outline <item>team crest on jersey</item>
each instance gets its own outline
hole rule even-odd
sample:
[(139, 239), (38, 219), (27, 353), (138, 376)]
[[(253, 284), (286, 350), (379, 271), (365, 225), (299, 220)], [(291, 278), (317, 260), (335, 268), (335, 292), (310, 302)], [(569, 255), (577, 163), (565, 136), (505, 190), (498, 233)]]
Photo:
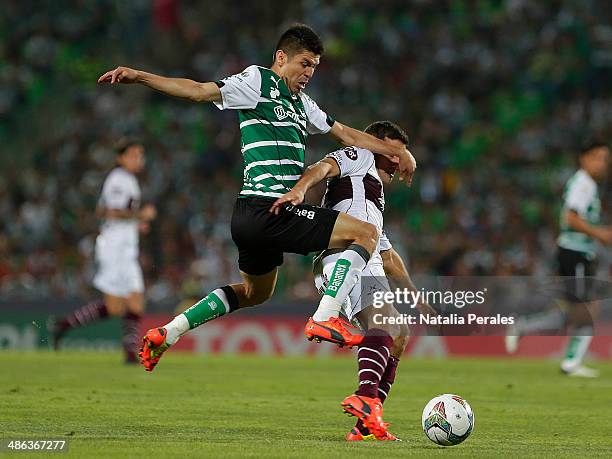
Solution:
[(280, 96), (280, 92), (279, 89), (275, 88), (272, 88), (270, 92), (270, 97), (273, 99), (275, 99), (279, 97)]
[(346, 147), (344, 150), (345, 153), (348, 158), (354, 161), (355, 160), (357, 159), (358, 155), (357, 150), (353, 147)]

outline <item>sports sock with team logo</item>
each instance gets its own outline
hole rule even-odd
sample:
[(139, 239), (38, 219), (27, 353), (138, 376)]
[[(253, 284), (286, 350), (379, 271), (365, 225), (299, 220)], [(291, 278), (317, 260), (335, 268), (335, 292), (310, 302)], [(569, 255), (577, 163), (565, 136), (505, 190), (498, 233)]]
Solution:
[(357, 353), (359, 387), (355, 394), (374, 398), (379, 398), (379, 385), (385, 372), (390, 355), (390, 349), (393, 343), (392, 337), (382, 329), (370, 329), (366, 331)]
[(350, 244), (337, 260), (330, 277), (324, 294), (317, 309), (313, 315), (313, 320), (318, 321), (326, 321), (333, 317), (338, 317), (343, 303), (352, 289), (358, 282), (362, 272), (370, 258), (370, 254), (364, 247), (357, 244)]
[(216, 318), (234, 311), (238, 309), (238, 298), (233, 289), (229, 286), (224, 286), (213, 291), (181, 314), (177, 316), (169, 323), (164, 326), (167, 332), (166, 343), (172, 346), (186, 332)]
[[(388, 396), (395, 379), (398, 363), (399, 365), (399, 359), (391, 355), (388, 359), (386, 367), (378, 386), (378, 397), (383, 404)], [(360, 419), (358, 419), (355, 427), (364, 435), (370, 434), (370, 432)]]

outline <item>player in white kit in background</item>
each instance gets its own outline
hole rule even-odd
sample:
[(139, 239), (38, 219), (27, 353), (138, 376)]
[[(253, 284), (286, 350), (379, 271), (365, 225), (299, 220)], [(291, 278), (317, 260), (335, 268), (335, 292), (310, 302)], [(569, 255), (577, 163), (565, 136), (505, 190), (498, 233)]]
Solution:
[(123, 317), (123, 346), (127, 363), (135, 363), (140, 340), (140, 319), (144, 311), (144, 284), (142, 271), (138, 260), (139, 252), (139, 232), (148, 232), (149, 222), (156, 218), (156, 208), (150, 204), (140, 207), (141, 192), (136, 175), (143, 171), (145, 163), (144, 149), (141, 143), (135, 140), (123, 139), (117, 147), (117, 166), (108, 175), (104, 183), (96, 212), (103, 220), (95, 246), (95, 253), (97, 269), (93, 282), (94, 287), (103, 293), (105, 299), (83, 306), (54, 324), (51, 331), (54, 349), (58, 349), (60, 341), (70, 329), (112, 316)]

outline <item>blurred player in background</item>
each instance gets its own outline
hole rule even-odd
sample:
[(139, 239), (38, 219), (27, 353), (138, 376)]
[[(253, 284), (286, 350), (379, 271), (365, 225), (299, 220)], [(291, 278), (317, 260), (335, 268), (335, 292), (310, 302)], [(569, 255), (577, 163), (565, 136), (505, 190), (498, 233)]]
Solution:
[(239, 251), (238, 265), (244, 282), (219, 287), (163, 327), (148, 330), (143, 343), (142, 362), (148, 371), (152, 371), (163, 353), (186, 332), (218, 317), (245, 307), (261, 304), (272, 296), (284, 252), (306, 254), (332, 247), (344, 249), (338, 263), (345, 267), (339, 289), (323, 296), (319, 306), (326, 311), (326, 325), (344, 336), (348, 345), (354, 345), (353, 337), (337, 318), (342, 304), (375, 249), (379, 235), (375, 226), (333, 210), (304, 204), (284, 206), (277, 214), (268, 211), (274, 200), (290, 190), (303, 173), (306, 137), (310, 134), (330, 134), (344, 145), (357, 145), (381, 154), (399, 158), (400, 173), (410, 181), (417, 163), (405, 146), (394, 145), (342, 124), (329, 116), (303, 91), (312, 77), (321, 57), (323, 46), (317, 34), (307, 26), (299, 24), (288, 29), (281, 37), (276, 47), (272, 67), (249, 66), (242, 72), (219, 81), (202, 83), (180, 78), (168, 78), (120, 66), (102, 75), (97, 82), (124, 83), (139, 83), (170, 95), (200, 102), (212, 102), (221, 110), (229, 109), (238, 110), (244, 162), (243, 187), (234, 207), (231, 226), (232, 238)]
[(584, 377), (597, 377), (598, 371), (581, 365), (592, 339), (593, 331), (592, 315), (595, 309), (590, 309), (592, 297), (593, 277), (596, 273), (596, 241), (606, 245), (612, 244), (612, 227), (601, 226), (601, 205), (597, 182), (605, 177), (609, 167), (610, 155), (609, 147), (600, 143), (595, 143), (583, 149), (579, 156), (579, 169), (567, 182), (564, 189), (563, 202), (560, 219), (560, 234), (558, 238), (558, 275), (565, 277), (567, 310), (553, 309), (541, 314), (519, 318), (513, 327), (509, 327), (505, 345), (509, 353), (517, 352), (519, 336), (546, 330), (555, 330), (567, 325), (572, 329), (572, 335), (566, 349), (565, 356), (561, 363), (562, 372), (569, 375)]
[[(303, 202), (306, 192), (322, 180), (328, 179), (326, 193), (323, 199), (324, 206), (353, 216), (358, 219), (375, 225), (381, 233), (378, 245), (358, 281), (343, 304), (343, 314), (366, 331), (357, 353), (359, 386), (354, 395), (348, 396), (342, 404), (346, 412), (358, 417), (357, 425), (346, 435), (348, 441), (376, 440), (398, 440), (388, 432), (382, 418), (382, 404), (387, 397), (394, 381), (398, 363), (408, 341), (409, 330), (407, 325), (382, 323), (374, 316), (400, 318), (393, 304), (386, 303), (381, 307), (374, 308), (374, 292), (391, 292), (387, 276), (401, 282), (401, 287), (416, 291), (402, 259), (392, 247), (383, 230), (384, 194), (384, 185), (391, 182), (397, 169), (397, 163), (366, 149), (350, 146), (328, 154), (325, 158), (309, 167), (291, 191), (275, 201), (273, 209), (288, 204), (297, 205)], [(315, 259), (314, 266), (316, 287), (322, 295), (334, 281), (337, 261), (341, 254), (339, 250), (329, 249), (322, 252)], [(408, 146), (408, 136), (400, 127), (390, 121), (376, 121), (366, 128), (365, 132), (389, 143)], [(334, 330), (326, 329), (311, 318), (304, 331), (310, 340), (315, 337), (343, 346), (344, 340)], [(422, 313), (435, 315), (435, 311), (427, 304), (417, 305)]]
[(96, 213), (103, 221), (95, 246), (95, 253), (97, 269), (93, 282), (94, 287), (103, 293), (104, 299), (86, 305), (54, 323), (51, 330), (54, 349), (58, 349), (61, 340), (70, 329), (82, 326), (112, 316), (123, 317), (123, 346), (127, 363), (136, 363), (140, 338), (140, 319), (144, 311), (144, 285), (142, 271), (138, 261), (139, 251), (139, 232), (148, 232), (149, 222), (156, 218), (156, 208), (151, 204), (140, 207), (141, 191), (136, 175), (143, 171), (145, 163), (144, 148), (140, 142), (130, 139), (122, 139), (117, 146), (116, 166), (108, 175), (104, 182)]

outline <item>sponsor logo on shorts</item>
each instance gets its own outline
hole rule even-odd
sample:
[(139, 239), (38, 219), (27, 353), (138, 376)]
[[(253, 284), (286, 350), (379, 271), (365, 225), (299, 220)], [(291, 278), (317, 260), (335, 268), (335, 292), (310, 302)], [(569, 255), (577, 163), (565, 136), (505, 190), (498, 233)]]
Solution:
[(293, 205), (289, 204), (284, 207), (285, 211), (293, 213), (298, 216), (300, 217), (304, 217), (313, 221), (316, 214), (315, 210), (313, 210), (306, 208), (299, 208)]

